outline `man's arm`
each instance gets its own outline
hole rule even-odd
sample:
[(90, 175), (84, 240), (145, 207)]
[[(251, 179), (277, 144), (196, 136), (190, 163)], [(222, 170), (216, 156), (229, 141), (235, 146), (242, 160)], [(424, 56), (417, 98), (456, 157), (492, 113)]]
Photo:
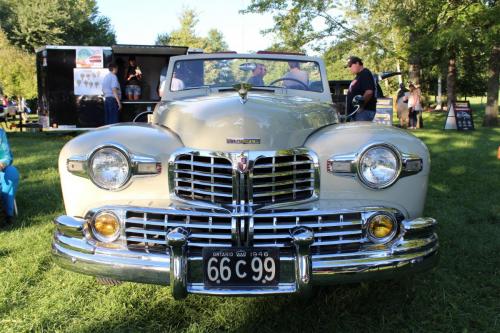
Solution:
[(374, 95), (374, 91), (372, 90), (366, 90), (363, 95), (364, 100), (363, 107), (364, 108)]
[(369, 101), (373, 98), (375, 89), (375, 83), (374, 83), (372, 74), (368, 71), (363, 70), (362, 76), (363, 74), (362, 81), (362, 88), (364, 88), (364, 93), (363, 95), (364, 99), (363, 108), (367, 105)]

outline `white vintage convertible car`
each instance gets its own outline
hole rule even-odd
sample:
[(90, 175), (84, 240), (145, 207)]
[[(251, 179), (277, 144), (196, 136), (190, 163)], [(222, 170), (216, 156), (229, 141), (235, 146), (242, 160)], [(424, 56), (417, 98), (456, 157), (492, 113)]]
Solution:
[(426, 195), (430, 165), (428, 149), (420, 140), (403, 130), (365, 122), (343, 123), (332, 102), (324, 64), (321, 59), (297, 55), (269, 54), (198, 54), (171, 58), (162, 99), (153, 112), (151, 123), (126, 123), (103, 127), (79, 136), (67, 143), (60, 153), (59, 168), (66, 215), (56, 217), (53, 245), (54, 259), (64, 268), (106, 279), (170, 285), (174, 299), (180, 299), (191, 293), (213, 295), (240, 295), (308, 294), (314, 286), (397, 277), (432, 268), (439, 254), (435, 219), (422, 216)]

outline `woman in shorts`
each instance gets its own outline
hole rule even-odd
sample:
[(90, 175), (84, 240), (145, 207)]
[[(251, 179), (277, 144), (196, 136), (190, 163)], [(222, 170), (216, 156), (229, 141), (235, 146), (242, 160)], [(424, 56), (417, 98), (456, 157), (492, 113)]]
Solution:
[(130, 56), (128, 62), (129, 60), (129, 65), (126, 72), (125, 81), (125, 92), (128, 100), (139, 100), (141, 96), (141, 89), (140, 82), (142, 79), (142, 73), (140, 69), (137, 65), (135, 56)]

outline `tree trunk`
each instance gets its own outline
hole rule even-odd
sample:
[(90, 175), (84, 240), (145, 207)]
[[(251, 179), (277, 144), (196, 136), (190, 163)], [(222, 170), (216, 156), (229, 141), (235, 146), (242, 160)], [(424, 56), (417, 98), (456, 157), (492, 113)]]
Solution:
[(487, 99), (486, 105), (485, 116), (483, 120), (483, 126), (488, 127), (493, 127), (498, 125), (498, 94), (499, 90), (500, 70), (500, 46), (493, 46), (489, 61), (488, 76)]
[(456, 102), (456, 81), (457, 75), (456, 60), (456, 56), (454, 52), (453, 51), (450, 55), (448, 63), (447, 84), (447, 104), (448, 110), (452, 104)]
[(436, 110), (442, 110), (442, 76), (443, 75), (439, 74), (438, 79), (438, 89)]
[[(420, 58), (419, 54), (414, 51), (414, 48), (410, 48), (409, 61), (409, 79), (412, 83), (416, 84), (420, 84)], [(414, 44), (416, 39), (416, 33), (414, 32), (410, 32), (409, 39), (410, 46)]]

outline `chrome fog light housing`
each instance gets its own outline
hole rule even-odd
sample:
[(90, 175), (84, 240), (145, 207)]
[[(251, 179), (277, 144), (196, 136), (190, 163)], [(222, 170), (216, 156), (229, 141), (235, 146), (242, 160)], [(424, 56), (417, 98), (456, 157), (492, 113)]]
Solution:
[(385, 243), (391, 241), (397, 233), (397, 223), (396, 219), (392, 216), (388, 214), (384, 213), (377, 213), (370, 217), (367, 223), (367, 235), (370, 240), (375, 243)]
[(401, 170), (401, 159), (400, 155), (396, 149), (387, 145), (375, 145), (365, 150), (360, 156), (358, 164), (358, 176), (362, 183), (371, 188), (376, 189), (381, 189), (389, 187), (397, 180)]
[(96, 149), (89, 158), (89, 174), (90, 178), (95, 185), (106, 190), (117, 190), (124, 186), (130, 180), (131, 174), (131, 164), (127, 153), (118, 147), (114, 146), (107, 146)]
[(120, 234), (121, 226), (119, 218), (113, 212), (107, 211), (98, 212), (92, 219), (91, 222), (92, 231), (94, 235), (99, 241), (106, 242), (113, 242), (118, 238)]

